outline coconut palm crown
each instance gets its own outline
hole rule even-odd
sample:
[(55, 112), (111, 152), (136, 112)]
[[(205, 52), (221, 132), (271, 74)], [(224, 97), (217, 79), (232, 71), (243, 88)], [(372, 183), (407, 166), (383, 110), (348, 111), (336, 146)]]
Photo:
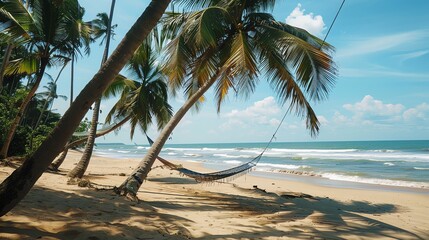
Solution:
[(133, 138), (136, 126), (139, 126), (142, 131), (146, 132), (155, 118), (157, 124), (158, 130), (161, 130), (170, 119), (172, 115), (172, 108), (168, 102), (167, 80), (157, 64), (156, 58), (158, 53), (153, 48), (152, 43), (161, 41), (156, 31), (153, 31), (150, 37), (145, 40), (135, 52), (127, 64), (128, 71), (135, 80), (128, 79), (123, 76), (117, 76), (118, 80), (113, 83), (105, 94), (109, 93), (113, 95), (117, 84), (121, 91), (121, 95), (117, 103), (113, 106), (106, 119), (109, 123), (114, 119), (130, 118), (129, 122), (131, 127), (130, 134), (131, 139)]
[[(312, 135), (316, 135), (319, 130), (319, 123), (315, 113), (310, 105), (309, 101), (319, 101), (325, 99), (334, 83), (336, 72), (336, 67), (330, 55), (334, 50), (332, 46), (302, 29), (275, 20), (273, 16), (265, 11), (274, 7), (274, 0), (245, 1), (239, 0), (207, 0), (202, 3), (207, 7), (196, 12), (178, 13), (170, 13), (163, 19), (164, 25), (170, 36), (175, 36), (167, 47), (164, 69), (168, 74), (170, 86), (175, 92), (183, 87), (189, 97), (205, 83), (215, 78), (215, 93), (218, 109), (230, 90), (234, 89), (236, 93), (246, 96), (255, 91), (259, 78), (265, 77), (277, 94), (282, 104), (289, 102), (289, 110), (293, 110), (300, 116), (306, 118), (306, 124)], [(201, 3), (188, 3), (186, 7), (194, 8), (201, 7)]]

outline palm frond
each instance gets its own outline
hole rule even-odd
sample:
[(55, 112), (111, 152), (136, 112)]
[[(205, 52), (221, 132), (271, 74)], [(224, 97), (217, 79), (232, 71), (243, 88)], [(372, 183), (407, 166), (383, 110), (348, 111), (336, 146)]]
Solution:
[(116, 97), (117, 95), (130, 90), (136, 89), (136, 84), (133, 80), (127, 79), (125, 76), (121, 75), (117, 75), (114, 80), (103, 93), (102, 96), (103, 99), (107, 99), (111, 97)]
[(36, 73), (38, 70), (40, 62), (38, 58), (36, 56), (32, 55), (25, 58), (21, 58), (13, 60), (10, 61), (5, 71), (5, 75), (19, 75), (21, 74), (26, 75), (30, 75)]
[(240, 31), (234, 38), (232, 41), (232, 45), (230, 54), (229, 58), (223, 66), (226, 69), (228, 69), (230, 75), (237, 79), (238, 79), (237, 85), (238, 91), (247, 94), (252, 93), (255, 89), (256, 81), (259, 70), (257, 64), (256, 58), (254, 54), (254, 50), (252, 46), (251, 39), (248, 38), (246, 32)]
[(169, 80), (169, 88), (174, 96), (177, 92), (177, 90), (181, 88), (187, 72), (188, 67), (191, 62), (192, 56), (190, 49), (186, 45), (183, 38), (177, 37), (168, 44), (166, 48), (166, 52), (164, 61), (164, 65), (162, 67), (162, 71), (165, 73)]
[[(305, 88), (307, 93), (309, 93), (310, 99), (319, 101), (325, 99), (330, 90), (333, 85), (336, 74), (336, 68), (331, 56), (327, 53), (317, 48), (310, 43), (303, 40), (303, 38), (297, 37), (288, 32), (270, 26), (260, 25), (259, 31), (257, 34), (257, 41), (261, 42), (260, 46), (275, 46), (274, 50), (278, 51), (282, 58), (287, 59), (287, 63), (295, 70), (297, 79), (301, 85)], [(271, 39), (278, 39), (274, 43)], [(311, 41), (313, 38), (309, 38)]]
[(31, 15), (27, 10), (20, 0), (5, 0), (0, 3), (0, 31), (6, 34), (2, 34), (2, 41), (11, 42), (21, 45), (31, 40), (31, 30), (34, 29), (34, 20)]

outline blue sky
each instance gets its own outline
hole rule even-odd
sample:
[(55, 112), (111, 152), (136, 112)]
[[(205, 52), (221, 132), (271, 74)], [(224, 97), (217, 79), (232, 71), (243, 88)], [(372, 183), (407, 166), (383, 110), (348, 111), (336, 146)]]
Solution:
[[(347, 0), (327, 40), (337, 49), (334, 57), (339, 70), (337, 81), (327, 100), (312, 104), (322, 124), (318, 138), (311, 138), (303, 120), (292, 114), (288, 116), (277, 134), (276, 141), (324, 141), (429, 139), (429, 24), (428, 17), (429, 1), (423, 0), (406, 1), (400, 0)], [(210, 92), (206, 96), (207, 101), (199, 112), (189, 112), (176, 129), (168, 143), (262, 142), (268, 142), (288, 106), (279, 106), (275, 95), (262, 77), (255, 93), (246, 99), (230, 96), (224, 104), (220, 114), (216, 113), (215, 103)], [(342, 0), (329, 0), (321, 1), (311, 0), (291, 1), (279, 1), (272, 13), (276, 19), (304, 28), (323, 39)], [(147, 5), (148, 1), (117, 0), (113, 22), (118, 24), (115, 39), (112, 44), (112, 50)], [(83, 57), (78, 60), (76, 70), (75, 96), (99, 68), (103, 49), (94, 43), (90, 57)], [(96, 142), (117, 142), (146, 144), (145, 138), (137, 132), (133, 140), (129, 140), (129, 126), (124, 126), (118, 135), (105, 136)], [(86, 8), (86, 19), (90, 20), (100, 12), (109, 12), (110, 0), (82, 1), (82, 5)], [(63, 74), (59, 82), (59, 93), (69, 97), (69, 74)], [(54, 107), (58, 112), (63, 113), (69, 105), (69, 101), (57, 100)], [(102, 103), (102, 120), (114, 102), (113, 98)], [(182, 95), (170, 100), (175, 110), (184, 102)], [(154, 138), (157, 134), (155, 129), (150, 129), (150, 133)], [(50, 69), (48, 73), (55, 75), (57, 69)], [(65, 73), (70, 71), (67, 67)]]

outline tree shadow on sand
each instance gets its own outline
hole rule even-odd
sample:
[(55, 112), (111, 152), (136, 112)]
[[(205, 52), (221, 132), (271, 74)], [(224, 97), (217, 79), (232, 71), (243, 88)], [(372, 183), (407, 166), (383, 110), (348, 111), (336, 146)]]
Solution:
[(179, 223), (186, 223), (191, 220), (168, 214), (158, 213), (156, 209), (143, 202), (137, 204), (126, 200), (122, 197), (106, 191), (101, 192), (88, 189), (76, 190), (74, 194), (38, 187), (34, 187), (23, 201), (9, 213), (0, 219), (0, 239), (99, 239), (164, 239), (172, 237), (176, 239), (189, 239), (190, 232)]
[[(130, 202), (108, 191), (96, 191), (88, 189), (78, 189), (70, 193), (38, 187), (33, 188), (29, 194), (12, 212), (0, 219), (0, 237), (10, 238), (18, 235), (25, 239), (190, 239), (230, 239), (289, 238), (295, 239), (310, 238), (318, 239), (377, 238), (424, 239), (428, 237), (427, 233), (414, 233), (377, 220), (371, 217), (377, 215), (398, 213), (402, 211), (392, 204), (373, 204), (361, 201), (341, 202), (326, 198), (314, 198), (310, 196), (287, 194), (281, 196), (258, 189), (244, 189), (236, 187), (234, 194), (214, 192), (192, 188), (185, 181), (181, 184), (170, 184), (159, 181), (161, 189), (148, 190), (143, 188), (139, 193), (143, 201), (136, 203)], [(192, 219), (185, 215), (179, 217), (176, 210), (198, 212), (205, 220)], [(199, 226), (205, 227), (213, 225), (211, 232), (191, 232)]]
[[(377, 220), (371, 217), (386, 214), (398, 213), (403, 210), (391, 204), (373, 204), (362, 201), (342, 202), (326, 198), (314, 198), (305, 194), (297, 197), (293, 194), (278, 195), (258, 189), (244, 189), (236, 187), (238, 194), (208, 192), (191, 189), (186, 190), (187, 194), (173, 196), (167, 201), (150, 201), (146, 203), (154, 207), (168, 211), (180, 209), (186, 209), (190, 211), (200, 211), (202, 216), (207, 211), (211, 215), (216, 212), (227, 211), (227, 214), (223, 216), (219, 215), (214, 217), (223, 218), (222, 224), (228, 221), (228, 225), (234, 226), (233, 234), (227, 231), (229, 226), (216, 226), (221, 228), (215, 233), (207, 233), (197, 238), (204, 239), (237, 239), (246, 238), (250, 239), (259, 238), (287, 238), (300, 239), (304, 238), (327, 239), (346, 239), (352, 237), (356, 237), (369, 239), (376, 238), (424, 239), (428, 237), (427, 233), (414, 233)], [(251, 218), (255, 221), (251, 223), (242, 223), (244, 218)], [(164, 194), (146, 191), (142, 190), (142, 194)], [(216, 225), (216, 219), (212, 219), (211, 225)], [(229, 233), (222, 234), (222, 229)]]

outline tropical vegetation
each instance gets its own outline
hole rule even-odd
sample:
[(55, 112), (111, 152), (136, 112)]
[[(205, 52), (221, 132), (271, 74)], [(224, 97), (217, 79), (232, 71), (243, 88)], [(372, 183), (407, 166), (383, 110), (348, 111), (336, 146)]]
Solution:
[[(4, 112), (0, 119), (2, 133), (9, 133), (0, 137), (2, 148), (0, 158), (9, 155), (26, 155), (21, 165), (0, 184), (0, 216), (4, 215), (20, 202), (59, 153), (71, 146), (89, 141), (118, 128), (128, 120), (131, 126), (130, 137), (134, 136), (137, 126), (145, 133), (150, 125), (156, 122), (161, 133), (139, 165), (118, 188), (120, 193), (134, 198), (166, 141), (186, 113), (193, 107), (198, 109), (205, 99), (204, 94), (210, 89), (214, 89), (216, 102), (219, 110), (228, 93), (247, 96), (256, 91), (259, 80), (266, 79), (277, 94), (280, 101), (305, 120), (312, 136), (318, 133), (320, 124), (309, 102), (323, 100), (333, 85), (336, 71), (331, 55), (333, 47), (302, 29), (297, 28), (276, 20), (269, 12), (274, 6), (275, 0), (244, 1), (240, 0), (203, 0), (199, 1), (181, 0), (183, 12), (164, 12), (171, 0), (152, 0), (109, 57), (107, 49), (101, 67), (73, 101), (62, 117), (52, 110), (52, 101), (61, 96), (56, 93), (57, 78), (51, 80), (44, 91), (37, 93), (41, 80), (47, 76), (46, 70), (52, 67), (63, 67), (83, 50), (89, 54), (89, 42), (98, 37), (110, 41), (111, 17), (101, 13), (96, 21), (86, 22), (82, 21), (84, 12), (77, 0), (37, 0), (25, 2), (17, 0), (0, 0), (0, 49), (4, 54), (0, 76), (0, 111)], [(87, 130), (89, 126), (87, 121), (80, 123), (88, 111), (103, 95), (118, 95), (118, 100), (108, 115), (107, 121), (115, 125), (102, 133), (96, 133), (97, 118), (93, 118), (90, 136), (74, 141), (71, 136), (79, 128)], [(167, 100), (167, 87), (176, 96), (182, 89), (187, 99), (182, 107), (174, 114)], [(72, 177), (82, 177), (90, 158), (79, 164), (79, 173)], [(125, 67), (130, 75), (126, 77), (118, 73)], [(17, 151), (11, 147), (17, 145), (26, 147)], [(167, 39), (168, 44), (164, 49), (162, 43)], [(162, 26), (159, 34), (157, 27), (161, 22)]]

